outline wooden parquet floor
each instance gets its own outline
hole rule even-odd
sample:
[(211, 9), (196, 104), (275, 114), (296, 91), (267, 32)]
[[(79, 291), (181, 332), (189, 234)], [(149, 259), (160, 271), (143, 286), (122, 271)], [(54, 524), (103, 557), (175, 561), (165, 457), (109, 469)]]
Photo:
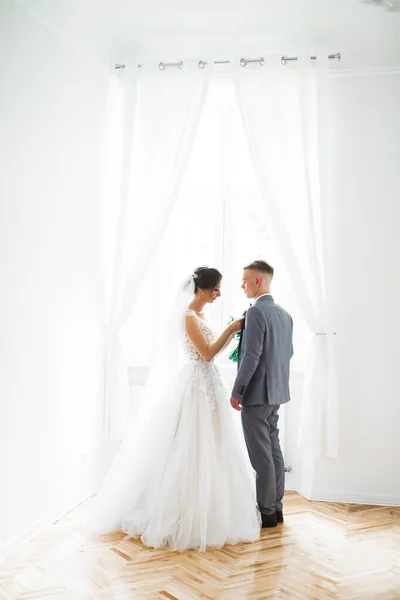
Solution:
[(181, 553), (147, 549), (140, 541), (126, 540), (119, 534), (101, 538), (85, 533), (83, 515), (87, 508), (87, 502), (71, 512), (18, 552), (0, 563), (0, 600), (56, 600), (60, 599), (83, 600), (209, 600), (333, 600), (383, 600), (400, 599), (400, 508), (320, 503), (311, 503), (295, 493), (288, 493), (285, 499), (285, 523), (275, 529), (263, 530), (259, 541), (201, 553), (196, 551)]

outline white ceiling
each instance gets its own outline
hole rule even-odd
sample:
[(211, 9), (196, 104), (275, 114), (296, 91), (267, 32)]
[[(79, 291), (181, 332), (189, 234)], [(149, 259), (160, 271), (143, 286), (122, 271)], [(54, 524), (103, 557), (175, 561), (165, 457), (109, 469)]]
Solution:
[(380, 7), (366, 4), (356, 0), (127, 0), (14, 0), (72, 43), (109, 65), (115, 61), (128, 62), (147, 57), (163, 60), (193, 57), (203, 58), (209, 56), (224, 58), (233, 54), (259, 55), (270, 51), (285, 54), (305, 50), (315, 51), (342, 52), (344, 61), (357, 62), (364, 57), (365, 64), (400, 64), (400, 13), (389, 12)]

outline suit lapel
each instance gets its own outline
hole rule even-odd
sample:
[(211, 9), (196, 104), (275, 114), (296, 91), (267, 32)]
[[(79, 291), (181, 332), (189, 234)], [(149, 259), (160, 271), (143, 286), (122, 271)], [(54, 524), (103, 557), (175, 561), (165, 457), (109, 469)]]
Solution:
[(238, 359), (240, 360), (241, 355), (241, 351), (242, 343), (244, 335), (244, 324), (243, 327), (241, 330), (241, 335), (239, 340), (238, 351)]
[(238, 363), (239, 363), (241, 355), (241, 351), (243, 340), (245, 334), (244, 332), (245, 328), (245, 324), (247, 309), (244, 314), (244, 316), (245, 320), (244, 320), (242, 329), (241, 330), (241, 335), (239, 340), (238, 351)]

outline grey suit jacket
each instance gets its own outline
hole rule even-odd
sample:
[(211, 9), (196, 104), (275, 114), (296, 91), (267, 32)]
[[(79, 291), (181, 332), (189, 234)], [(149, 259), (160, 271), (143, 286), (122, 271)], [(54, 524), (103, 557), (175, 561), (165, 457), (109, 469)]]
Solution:
[(243, 405), (282, 404), (290, 401), (289, 382), (289, 376), (290, 360), (293, 354), (293, 322), (291, 316), (281, 307), (275, 303), (271, 294), (259, 298), (251, 308), (246, 312), (245, 324), (242, 334), (238, 363), (238, 371), (232, 394)]

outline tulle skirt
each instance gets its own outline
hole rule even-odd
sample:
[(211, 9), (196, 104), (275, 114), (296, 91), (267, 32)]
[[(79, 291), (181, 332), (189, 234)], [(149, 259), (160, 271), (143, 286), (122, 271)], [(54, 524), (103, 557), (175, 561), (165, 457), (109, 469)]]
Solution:
[(254, 477), (245, 448), (243, 436), (234, 423), (233, 411), (229, 403), (229, 396), (215, 364), (193, 361), (183, 367), (167, 390), (163, 390), (160, 381), (159, 396), (153, 407), (145, 406), (135, 418), (130, 434), (121, 447), (97, 498), (90, 521), (90, 529), (99, 533), (108, 533), (119, 530), (134, 538), (140, 538), (146, 546), (181, 551), (191, 548), (221, 547), (225, 544), (256, 541), (260, 532), (260, 515), (257, 507)]

